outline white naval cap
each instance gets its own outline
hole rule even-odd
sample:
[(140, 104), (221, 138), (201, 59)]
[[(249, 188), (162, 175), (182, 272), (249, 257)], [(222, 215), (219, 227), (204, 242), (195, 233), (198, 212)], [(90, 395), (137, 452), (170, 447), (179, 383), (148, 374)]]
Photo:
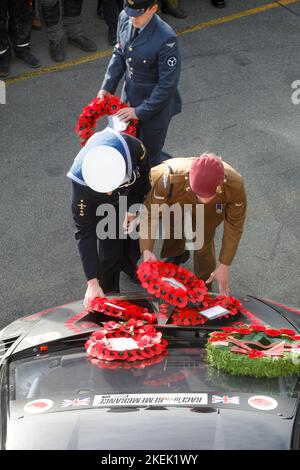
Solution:
[(99, 145), (90, 149), (85, 155), (82, 164), (82, 175), (87, 185), (95, 191), (102, 193), (112, 192), (122, 184), (126, 182), (128, 178), (127, 175), (126, 163), (122, 154), (119, 150), (113, 147), (105, 145)]

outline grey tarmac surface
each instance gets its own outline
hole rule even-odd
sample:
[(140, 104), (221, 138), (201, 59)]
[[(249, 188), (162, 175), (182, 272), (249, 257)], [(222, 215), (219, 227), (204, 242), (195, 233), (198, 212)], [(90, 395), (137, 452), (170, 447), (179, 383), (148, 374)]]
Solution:
[[(180, 39), (182, 49), (183, 65), (180, 87), (183, 100), (183, 111), (171, 123), (165, 149), (174, 156), (198, 155), (205, 151), (218, 153), (244, 176), (248, 195), (249, 209), (243, 238), (232, 268), (231, 291), (233, 295), (253, 294), (276, 299), (299, 307), (300, 226), (299, 161), (300, 127), (299, 122), (300, 106), (292, 103), (292, 82), (300, 79), (299, 59), (300, 17), (281, 7), (183, 35)], [(83, 298), (85, 282), (74, 239), (70, 208), (70, 184), (65, 175), (80, 147), (74, 128), (80, 111), (97, 93), (109, 59), (104, 58), (7, 86), (7, 104), (0, 107), (1, 249), (1, 304), (0, 327), (19, 317)], [(187, 20), (178, 20), (166, 15), (162, 16), (177, 30), (230, 14), (270, 3), (266, 1), (228, 1), (227, 8), (220, 10), (213, 8), (208, 0), (186, 0), (181, 3), (189, 13)], [(97, 42), (99, 50), (107, 50), (105, 24), (95, 16), (96, 0), (85, 1), (83, 16), (89, 36)], [(33, 50), (45, 66), (53, 65), (48, 56), (45, 30), (32, 35)], [(66, 49), (68, 59), (85, 57), (84, 53), (69, 45)], [(12, 63), (11, 76), (17, 76), (28, 71), (22, 63)], [(121, 282), (122, 292), (138, 290), (124, 275)], [(300, 1), (288, 7), (300, 16)], [(192, 263), (188, 261), (185, 266), (192, 269)], [(217, 247), (222, 238), (219, 232)]]

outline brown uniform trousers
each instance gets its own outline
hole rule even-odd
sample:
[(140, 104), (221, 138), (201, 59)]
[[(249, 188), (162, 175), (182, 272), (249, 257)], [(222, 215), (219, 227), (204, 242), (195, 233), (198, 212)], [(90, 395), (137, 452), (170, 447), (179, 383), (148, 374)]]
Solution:
[[(207, 280), (216, 267), (216, 257), (214, 240), (216, 229), (222, 222), (224, 226), (222, 244), (219, 259), (220, 263), (227, 265), (231, 264), (236, 253), (241, 236), (246, 215), (247, 201), (242, 177), (228, 163), (223, 162), (225, 173), (225, 182), (212, 201), (204, 205), (204, 242), (202, 248), (194, 251), (194, 272), (200, 279)], [(148, 250), (153, 251), (154, 241), (150, 234), (155, 233), (158, 222), (158, 218), (152, 215), (150, 211), (152, 204), (173, 206), (171, 205), (178, 203), (182, 206), (186, 204), (192, 205), (192, 226), (194, 233), (196, 220), (195, 213), (196, 207), (199, 202), (196, 196), (192, 191), (189, 184), (189, 171), (194, 158), (172, 158), (151, 169), (151, 176), (152, 188), (144, 203), (147, 210), (142, 211), (141, 217), (140, 240), (141, 251)], [(174, 226), (176, 226), (176, 217), (170, 217), (170, 239), (164, 239), (161, 254), (162, 258), (171, 257), (179, 255), (185, 250), (185, 240), (184, 235), (178, 239), (174, 239)]]

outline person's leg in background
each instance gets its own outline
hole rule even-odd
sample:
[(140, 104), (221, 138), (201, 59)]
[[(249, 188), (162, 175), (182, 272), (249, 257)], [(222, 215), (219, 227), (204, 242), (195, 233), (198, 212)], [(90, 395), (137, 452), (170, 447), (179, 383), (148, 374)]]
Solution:
[(40, 67), (40, 62), (30, 51), (31, 23), (31, 12), (27, 0), (8, 0), (7, 5), (8, 5), (9, 25), (8, 29), (10, 37), (16, 57), (24, 62), (31, 67), (34, 68)]
[(39, 9), (39, 0), (32, 0), (30, 3), (31, 7), (32, 23), (32, 29), (36, 30), (38, 31), (42, 29), (42, 26), (40, 18)]
[(8, 32), (7, 27), (8, 0), (1, 0), (0, 5), (0, 78), (6, 78), (9, 74), (9, 66), (11, 58), (11, 52), (10, 48)]
[(117, 28), (118, 18), (120, 11), (120, 6), (118, 0), (101, 0), (103, 15), (105, 22), (108, 27), (108, 34), (107, 38), (108, 42), (112, 46), (116, 44), (117, 38)]
[(63, 23), (65, 27), (69, 42), (73, 45), (77, 47), (86, 52), (94, 52), (97, 50), (97, 46), (94, 41), (93, 41), (85, 35), (83, 30), (81, 18), (80, 17), (82, 9), (83, 0), (63, 0)]
[(61, 11), (60, 0), (40, 0), (41, 11), (46, 27), (46, 31), (49, 43), (49, 53), (52, 60), (56, 62), (61, 62), (65, 60), (65, 55), (63, 47), (62, 40), (64, 35), (64, 31), (63, 26), (61, 20)]
[(103, 14), (102, 0), (98, 0), (97, 5), (97, 14), (99, 17), (99, 18), (103, 20), (104, 19)]
[(178, 0), (161, 0), (160, 2), (161, 6), (161, 10), (163, 14), (168, 14), (177, 18), (182, 19), (186, 18), (188, 16), (186, 12), (180, 7), (178, 3), (179, 3)]

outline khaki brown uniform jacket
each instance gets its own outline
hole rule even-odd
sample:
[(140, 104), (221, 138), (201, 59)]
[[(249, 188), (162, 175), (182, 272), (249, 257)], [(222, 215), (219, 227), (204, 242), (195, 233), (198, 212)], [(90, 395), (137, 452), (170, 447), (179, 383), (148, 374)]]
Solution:
[[(216, 266), (214, 239), (217, 226), (223, 222), (224, 226), (222, 242), (219, 258), (220, 263), (230, 265), (234, 259), (242, 234), (246, 215), (247, 201), (242, 176), (228, 164), (222, 161), (225, 171), (225, 181), (212, 201), (204, 205), (204, 242), (202, 248), (194, 251), (194, 269), (197, 276), (205, 281), (214, 270)], [(152, 204), (160, 205), (165, 204), (169, 206), (178, 203), (182, 206), (186, 204), (192, 205), (192, 218), (194, 231), (196, 207), (199, 202), (196, 196), (191, 190), (189, 182), (189, 173), (191, 165), (195, 158), (172, 158), (151, 169), (151, 180), (152, 188), (145, 201), (147, 211), (143, 210), (141, 216), (140, 245), (141, 251), (148, 250), (153, 251), (154, 241), (157, 226), (159, 221), (157, 216), (151, 214), (150, 209)], [(164, 240), (161, 254), (162, 258), (180, 255), (185, 249), (185, 240), (184, 235), (179, 239), (174, 239), (172, 234), (176, 220), (171, 220), (170, 228), (171, 238)]]

